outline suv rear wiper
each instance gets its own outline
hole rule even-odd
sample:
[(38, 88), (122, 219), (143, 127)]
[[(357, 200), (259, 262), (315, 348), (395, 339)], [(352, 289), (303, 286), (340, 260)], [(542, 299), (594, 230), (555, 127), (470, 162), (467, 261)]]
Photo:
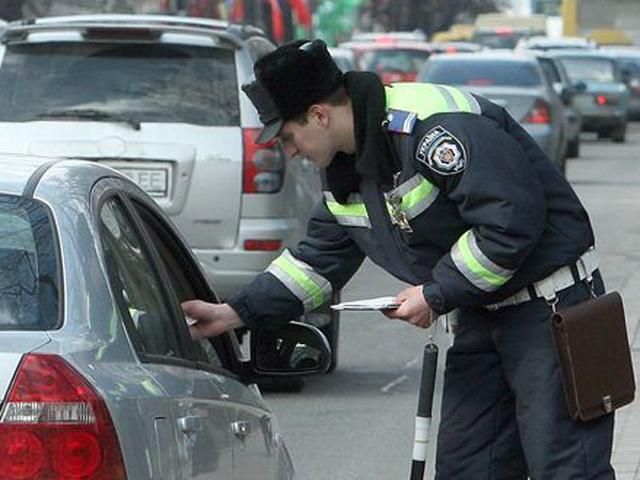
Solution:
[(81, 107), (76, 109), (52, 110), (37, 115), (38, 118), (71, 118), (86, 119), (98, 121), (105, 120), (126, 123), (136, 130), (140, 130), (142, 126), (140, 122), (126, 116), (106, 111), (90, 108), (82, 109)]

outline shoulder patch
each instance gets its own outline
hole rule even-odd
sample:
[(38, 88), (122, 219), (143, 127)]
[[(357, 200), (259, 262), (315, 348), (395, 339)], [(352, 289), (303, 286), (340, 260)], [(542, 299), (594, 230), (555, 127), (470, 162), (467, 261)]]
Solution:
[(387, 130), (392, 132), (409, 134), (412, 133), (414, 127), (417, 121), (417, 114), (412, 112), (402, 110), (388, 109), (387, 114)]
[(454, 135), (443, 127), (439, 125), (428, 131), (421, 139), (416, 150), (416, 160), (424, 164), (437, 173), (441, 175), (453, 175), (461, 172), (466, 168), (467, 158), (466, 151), (461, 141)]

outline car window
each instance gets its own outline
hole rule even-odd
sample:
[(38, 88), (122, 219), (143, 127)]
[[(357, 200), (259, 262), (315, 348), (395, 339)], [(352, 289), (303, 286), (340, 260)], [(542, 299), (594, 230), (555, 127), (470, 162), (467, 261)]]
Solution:
[(566, 57), (561, 60), (571, 81), (575, 83), (579, 81), (608, 82), (616, 82), (616, 77), (615, 66), (613, 60), (593, 58)]
[(182, 355), (171, 314), (164, 300), (158, 276), (154, 270), (149, 256), (143, 247), (143, 243), (133, 223), (127, 214), (121, 201), (114, 196), (103, 202), (100, 212), (100, 233), (105, 261), (112, 290), (121, 315), (129, 329), (138, 353), (145, 355), (168, 357), (181, 357)]
[(558, 83), (562, 83), (562, 79), (558, 70), (555, 63), (550, 59), (543, 58), (539, 58), (538, 60), (550, 84)]
[(618, 58), (621, 68), (627, 71), (635, 78), (640, 78), (640, 57), (629, 57), (627, 58)]
[(43, 205), (36, 201), (8, 195), (0, 195), (0, 330), (47, 330), (59, 327), (61, 320), (59, 310), (59, 281), (58, 264), (52, 224), (46, 209)]
[(138, 44), (94, 42), (53, 42), (14, 44), (7, 45), (4, 59), (0, 68), (0, 121), (27, 121), (39, 119), (52, 114), (60, 116), (70, 110), (95, 110), (112, 115), (120, 115), (137, 122), (162, 122), (185, 123), (210, 126), (234, 126), (240, 124), (239, 103), (234, 51), (230, 49), (160, 43)]
[[(192, 266), (191, 258), (182, 252), (183, 248), (178, 240), (172, 234), (146, 206), (134, 201), (133, 205), (142, 222), (144, 228), (158, 254), (159, 260), (166, 273), (170, 288), (175, 294), (175, 300), (181, 302), (189, 299), (200, 298), (199, 294), (194, 287), (191, 277), (196, 273), (192, 271), (198, 267)], [(230, 368), (225, 360), (223, 338), (216, 339), (204, 339), (193, 342), (198, 359), (205, 360), (212, 366)]]
[(388, 50), (373, 50), (364, 52), (361, 57), (361, 61), (362, 69), (377, 72), (381, 72), (388, 71), (409, 73), (418, 71), (427, 58), (430, 56), (430, 52), (416, 50), (390, 49)]
[(433, 61), (428, 61), (421, 74), (421, 80), (433, 83), (472, 86), (507, 86), (530, 87), (543, 85), (543, 79), (533, 63), (508, 61), (482, 60)]

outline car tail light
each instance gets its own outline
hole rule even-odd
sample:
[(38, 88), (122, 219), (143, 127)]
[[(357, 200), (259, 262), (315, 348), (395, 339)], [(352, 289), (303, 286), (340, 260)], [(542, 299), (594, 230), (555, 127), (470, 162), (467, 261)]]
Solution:
[(619, 99), (614, 97), (609, 97), (605, 95), (595, 95), (594, 100), (596, 104), (601, 106), (610, 105), (615, 105), (619, 103)]
[(544, 101), (540, 99), (537, 99), (532, 107), (522, 120), (522, 123), (537, 124), (549, 124), (551, 118), (549, 105)]
[(4, 480), (46, 480), (50, 479), (117, 480), (127, 479), (117, 435), (111, 417), (102, 398), (65, 360), (54, 355), (28, 354), (23, 358), (0, 415), (0, 477)]
[(275, 139), (267, 144), (261, 145), (256, 143), (256, 139), (260, 132), (260, 129), (243, 129), (243, 146), (244, 150), (243, 167), (243, 193), (275, 193), (281, 190), (284, 181), (285, 167), (285, 160), (284, 153)]
[(282, 240), (249, 239), (244, 241), (244, 249), (248, 251), (275, 251), (279, 250), (282, 244)]

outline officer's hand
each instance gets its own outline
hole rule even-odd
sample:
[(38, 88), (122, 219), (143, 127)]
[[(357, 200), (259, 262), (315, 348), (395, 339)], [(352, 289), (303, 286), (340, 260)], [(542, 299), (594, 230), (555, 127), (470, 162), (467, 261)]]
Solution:
[(419, 327), (423, 328), (427, 328), (437, 319), (437, 313), (432, 310), (425, 299), (422, 290), (422, 286), (413, 286), (399, 293), (396, 298), (401, 304), (397, 309), (387, 310), (383, 312), (388, 318), (393, 318), (402, 320)]
[(198, 300), (184, 301), (181, 306), (186, 317), (190, 317), (189, 323), (193, 323), (189, 326), (191, 337), (195, 340), (207, 337), (214, 337), (222, 334), (230, 330), (244, 326), (244, 323), (233, 309), (228, 304), (216, 304)]

